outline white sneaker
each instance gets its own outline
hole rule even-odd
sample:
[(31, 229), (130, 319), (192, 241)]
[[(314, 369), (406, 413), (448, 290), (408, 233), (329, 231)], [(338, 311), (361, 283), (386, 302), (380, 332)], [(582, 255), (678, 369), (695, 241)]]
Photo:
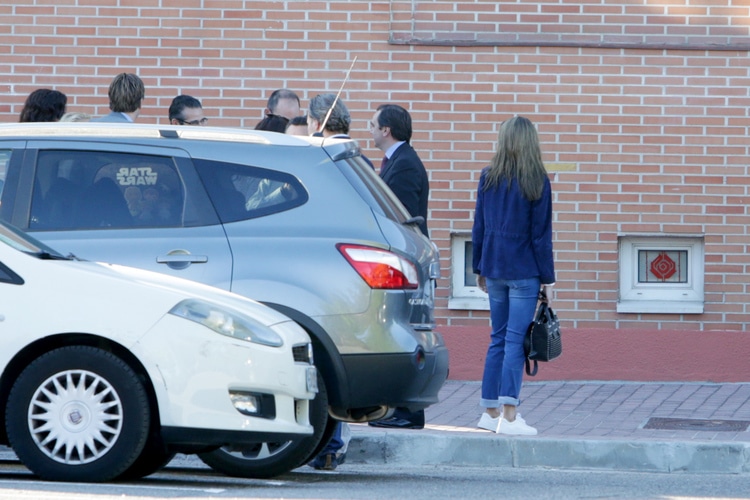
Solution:
[(537, 430), (528, 425), (518, 414), (513, 422), (508, 422), (505, 418), (501, 418), (496, 429), (496, 433), (508, 435), (537, 435)]
[(484, 412), (481, 417), (477, 425), (478, 428), (495, 432), (498, 426), (501, 417), (492, 418), (488, 413)]

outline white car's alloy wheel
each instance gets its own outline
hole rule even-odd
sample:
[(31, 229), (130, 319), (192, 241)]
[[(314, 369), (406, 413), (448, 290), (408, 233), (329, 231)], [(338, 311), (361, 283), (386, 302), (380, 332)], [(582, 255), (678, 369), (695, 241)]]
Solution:
[(122, 430), (123, 408), (118, 394), (109, 382), (95, 373), (82, 370), (66, 370), (50, 377), (43, 382), (30, 401), (28, 416), (29, 430), (35, 442), (42, 452), (55, 461), (70, 465), (89, 463), (106, 454), (116, 442)]
[(127, 473), (133, 478), (143, 471), (153, 471), (153, 460), (140, 459), (148, 441), (152, 415), (147, 392), (138, 374), (124, 361), (113, 353), (92, 346), (72, 345), (54, 349), (41, 355), (33, 361), (19, 374), (10, 391), (6, 411), (6, 427), (9, 443), (22, 463), (40, 477), (47, 480), (100, 482), (112, 480)]

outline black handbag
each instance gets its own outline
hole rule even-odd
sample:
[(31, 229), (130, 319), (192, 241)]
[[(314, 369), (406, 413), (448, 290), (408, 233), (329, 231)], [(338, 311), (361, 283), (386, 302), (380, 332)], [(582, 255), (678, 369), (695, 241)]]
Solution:
[[(540, 297), (541, 301), (539, 305), (534, 319), (529, 326), (524, 340), (525, 364), (525, 370), (528, 376), (535, 376), (538, 369), (538, 361), (549, 361), (556, 358), (561, 355), (562, 351), (561, 333), (557, 316), (552, 309), (548, 306), (544, 292), (540, 292)], [(533, 370), (531, 366), (533, 360)]]

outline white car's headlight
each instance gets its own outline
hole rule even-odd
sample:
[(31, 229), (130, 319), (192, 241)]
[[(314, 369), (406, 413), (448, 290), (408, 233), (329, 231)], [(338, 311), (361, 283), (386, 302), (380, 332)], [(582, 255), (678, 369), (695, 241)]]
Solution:
[(279, 347), (283, 345), (283, 341), (281, 337), (269, 328), (250, 317), (237, 311), (232, 311), (211, 303), (194, 299), (185, 299), (172, 308), (169, 313), (203, 325), (218, 333), (229, 337), (273, 347)]

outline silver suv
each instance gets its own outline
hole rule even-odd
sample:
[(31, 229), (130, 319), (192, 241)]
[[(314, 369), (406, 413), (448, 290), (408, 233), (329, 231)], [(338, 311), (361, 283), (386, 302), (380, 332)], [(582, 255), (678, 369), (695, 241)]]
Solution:
[(247, 477), (269, 477), (291, 470), (315, 456), (332, 434), (337, 420), (361, 422), (387, 417), (396, 406), (418, 411), (434, 403), (448, 372), (448, 353), (441, 336), (434, 331), (434, 286), (441, 270), (436, 246), (424, 237), (398, 200), (363, 159), (354, 140), (295, 137), (273, 133), (226, 128), (90, 123), (19, 124), (0, 124), (0, 181), (5, 181), (0, 200), (0, 217), (62, 252), (90, 260), (111, 262), (149, 269), (213, 285), (256, 299), (294, 319), (313, 339), (315, 363), (321, 376), (319, 394), (310, 410), (315, 435), (298, 441), (266, 442), (250, 447), (232, 445), (200, 453), (203, 460), (215, 469), (228, 474)]

